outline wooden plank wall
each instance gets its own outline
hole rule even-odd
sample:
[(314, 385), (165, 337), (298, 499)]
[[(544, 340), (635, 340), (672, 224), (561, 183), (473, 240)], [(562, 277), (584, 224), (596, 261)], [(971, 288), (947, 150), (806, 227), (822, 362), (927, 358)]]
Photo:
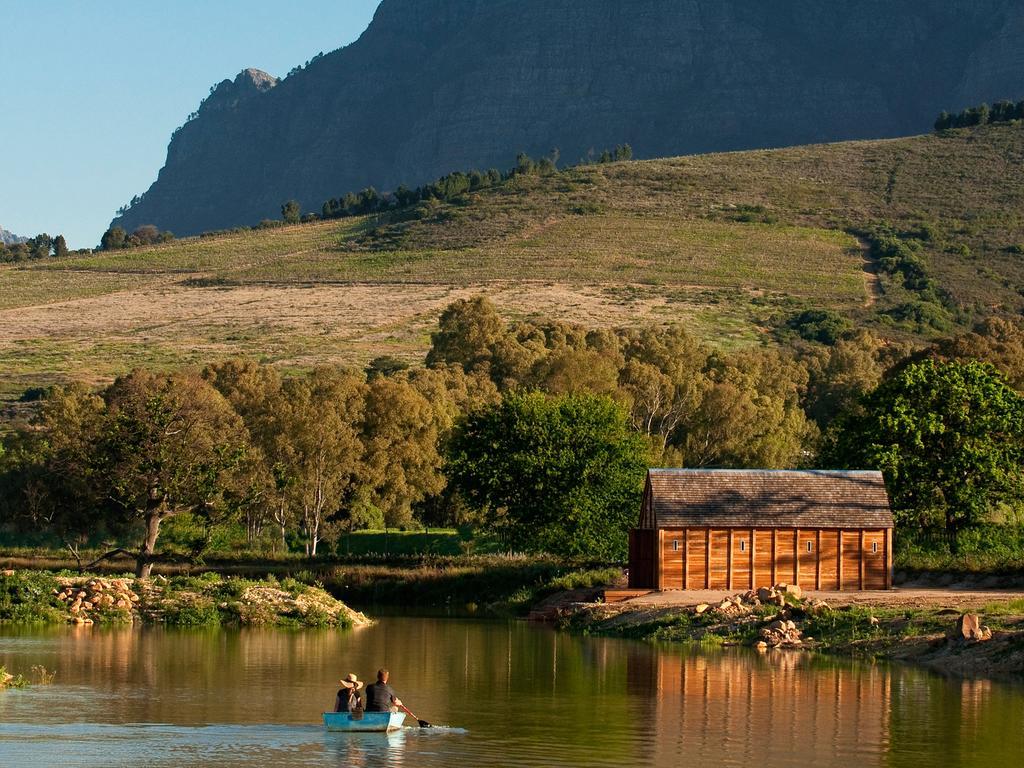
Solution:
[[(783, 529), (738, 529), (683, 528), (658, 530), (657, 535), (658, 560), (655, 575), (656, 587), (665, 590), (698, 589), (744, 590), (780, 583), (795, 583), (808, 590), (838, 590), (885, 589), (891, 587), (891, 532), (885, 530)], [(642, 558), (642, 546), (638, 539), (631, 538), (631, 564), (635, 554)]]

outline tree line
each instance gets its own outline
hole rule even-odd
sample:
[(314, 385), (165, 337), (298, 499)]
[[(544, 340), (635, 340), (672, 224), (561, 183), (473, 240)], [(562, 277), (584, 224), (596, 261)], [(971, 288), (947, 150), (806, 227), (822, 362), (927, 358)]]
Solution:
[(169, 231), (161, 231), (154, 225), (141, 225), (130, 233), (119, 226), (114, 226), (105, 231), (101, 239), (99, 250), (104, 251), (121, 250), (170, 242), (175, 239), (173, 234)]
[(645, 466), (879, 468), (886, 472), (899, 526), (944, 527), (954, 544), (960, 530), (986, 522), (1012, 519), (1019, 508), (1024, 450), (1024, 330), (1001, 319), (915, 352), (850, 328), (832, 346), (799, 341), (791, 347), (721, 351), (698, 342), (682, 328), (591, 329), (560, 322), (507, 321), (487, 298), (456, 301), (442, 313), (423, 366), (378, 357), (363, 372), (323, 367), (292, 376), (251, 360), (225, 360), (198, 370), (131, 372), (98, 391), (79, 385), (52, 388), (28, 422), (8, 424), (0, 464), (3, 524), (47, 531), (75, 554), (86, 543), (106, 542), (134, 556), (143, 576), (162, 558), (158, 540), (166, 520), (188, 520), (192, 537), (185, 555), (196, 556), (207, 548), (220, 525), (244, 526), (248, 543), (317, 554), (321, 545), (357, 528), (465, 525), (494, 534), (510, 548), (614, 559), (624, 557), (627, 530), (635, 521)]
[(63, 234), (52, 237), (48, 234), (42, 233), (19, 243), (6, 244), (0, 243), (0, 263), (13, 263), (51, 258), (62, 258), (71, 254)]
[(934, 124), (935, 130), (939, 131), (954, 128), (962, 128), (990, 124), (1008, 123), (1017, 120), (1024, 120), (1024, 100), (1016, 103), (1008, 100), (998, 102), (991, 106), (985, 103), (965, 109), (958, 113), (941, 112)]
[[(372, 214), (384, 211), (406, 209), (429, 201), (450, 202), (467, 193), (498, 186), (517, 176), (549, 175), (559, 171), (560, 152), (557, 148), (538, 160), (523, 152), (517, 156), (515, 166), (503, 172), (496, 169), (461, 171), (456, 171), (441, 177), (433, 182), (412, 189), (402, 184), (392, 192), (381, 194), (371, 186), (358, 192), (350, 192), (339, 198), (332, 198), (322, 204), (320, 218), (330, 219)], [(592, 151), (587, 159), (580, 163), (599, 163), (621, 162), (633, 160), (633, 150), (629, 144), (623, 144), (597, 154)]]

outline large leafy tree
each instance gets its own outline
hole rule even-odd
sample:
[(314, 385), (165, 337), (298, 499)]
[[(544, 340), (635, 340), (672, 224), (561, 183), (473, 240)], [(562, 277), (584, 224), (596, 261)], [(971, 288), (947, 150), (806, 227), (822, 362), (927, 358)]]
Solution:
[(308, 555), (315, 556), (327, 523), (353, 495), (363, 468), (363, 446), (360, 439), (360, 424), (363, 417), (365, 386), (361, 377), (326, 368), (318, 368), (305, 376), (286, 380), (270, 406), (269, 434), (273, 436), (266, 449), (268, 460), (288, 507), (301, 524)]
[(105, 406), (87, 471), (105, 495), (103, 510), (108, 521), (129, 533), (140, 530), (141, 542), (136, 553), (136, 576), (148, 577), (157, 558), (156, 545), (163, 520), (187, 512), (210, 524), (221, 523), (237, 510), (238, 499), (230, 491), (237, 486), (234, 474), (243, 463), (248, 445), (242, 422), (224, 398), (204, 380), (190, 373), (161, 374), (140, 369), (118, 379), (102, 393)]
[(44, 531), (55, 537), (82, 565), (80, 546), (92, 536), (104, 532), (104, 522), (96, 516), (103, 495), (93, 478), (94, 451), (104, 412), (104, 404), (101, 397), (84, 386), (76, 384), (68, 387), (55, 387), (42, 403), (38, 416), (29, 423), (20, 425), (7, 436), (0, 477), (0, 509), (6, 522), (34, 532)]
[(628, 530), (636, 519), (648, 455), (645, 440), (630, 428), (625, 412), (609, 398), (588, 394), (551, 397), (538, 393), (510, 393), (501, 403), (476, 412), (454, 432), (447, 465), (453, 483), (471, 504), (487, 510), (489, 520), (512, 548), (595, 558), (621, 558), (625, 556)]
[(981, 522), (994, 505), (1021, 490), (1021, 463), (1024, 458), (1024, 397), (1013, 390), (992, 366), (975, 361), (942, 363), (931, 360), (909, 365), (863, 399), (863, 411), (841, 420), (822, 457), (827, 461), (849, 467), (880, 468), (885, 474), (899, 522), (914, 524), (943, 524), (954, 548), (957, 534), (963, 527)]

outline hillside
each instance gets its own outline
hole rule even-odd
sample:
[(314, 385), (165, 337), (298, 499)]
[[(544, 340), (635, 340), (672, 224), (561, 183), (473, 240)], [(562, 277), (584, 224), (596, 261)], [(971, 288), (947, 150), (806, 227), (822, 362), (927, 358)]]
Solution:
[(773, 341), (773, 330), (802, 309), (830, 309), (888, 336), (911, 338), (935, 337), (944, 329), (908, 317), (900, 309), (921, 300), (898, 276), (879, 272), (855, 234), (889, 222), (895, 231), (919, 237), (927, 275), (949, 293), (946, 323), (968, 323), (988, 313), (1019, 313), (1024, 305), (1024, 176), (1024, 127), (1013, 125), (910, 138), (576, 167), (550, 176), (522, 176), (448, 204), (368, 218), (354, 218), (177, 241), (164, 245), (0, 268), (0, 394), (14, 397), (28, 387), (76, 377), (98, 382), (138, 364), (173, 365), (246, 353), (291, 368), (330, 362), (360, 365), (384, 353), (420, 361), (441, 309), (456, 298), (486, 292), (511, 316), (548, 316), (595, 326), (680, 323), (720, 347)]
[(1018, 42), (1024, 30), (1024, 6), (1013, 0), (761, 0), (631, 0), (383, 0), (371, 25), (356, 43), (315, 59), (281, 80), (252, 68), (221, 84), (171, 139), (165, 165), (149, 191), (115, 222), (128, 230), (149, 223), (182, 236), (275, 218), (284, 200), (296, 199), (313, 212), (328, 198), (371, 185), (381, 190), (422, 183), (454, 169), (504, 167), (519, 150), (538, 156), (558, 147), (568, 163), (625, 141), (647, 158), (707, 152), (910, 135), (929, 129), (937, 112), (1002, 98), (1024, 98), (1024, 57)]

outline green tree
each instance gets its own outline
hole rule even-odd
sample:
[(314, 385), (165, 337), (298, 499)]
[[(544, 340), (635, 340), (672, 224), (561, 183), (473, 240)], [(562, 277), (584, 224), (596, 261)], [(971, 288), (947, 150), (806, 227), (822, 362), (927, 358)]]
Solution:
[(53, 242), (53, 255), (58, 258), (62, 258), (67, 256), (69, 252), (66, 241), (63, 235), (57, 235)]
[(507, 335), (506, 326), (493, 302), (484, 295), (469, 299), (461, 299), (448, 306), (440, 316), (438, 330), (431, 335), (431, 348), (426, 359), (427, 366), (442, 364), (459, 364), (468, 373), (478, 370), (489, 371), (495, 353), (495, 349)]
[(249, 546), (254, 545), (270, 522), (275, 523), (279, 534), (273, 544), (275, 553), (279, 542), (286, 549), (288, 528), (292, 519), (286, 497), (280, 468), (273, 465), (270, 460), (277, 437), (274, 409), (282, 386), (281, 378), (274, 368), (249, 359), (237, 358), (213, 364), (203, 370), (202, 375), (228, 402), (243, 421), (251, 447), (244, 470), (244, 493), (249, 501), (242, 510)]
[(441, 471), (442, 461), (438, 451), (439, 433), (438, 415), (429, 401), (404, 378), (377, 377), (368, 385), (363, 423), (363, 435), (365, 468), (362, 477), (370, 490), (368, 501), (383, 512), (385, 525), (389, 527), (409, 527), (413, 521), (412, 506), (429, 495), (437, 494), (445, 488), (446, 480)]
[(272, 436), (267, 451), (268, 459), (291, 515), (300, 521), (308, 556), (315, 556), (327, 522), (351, 499), (363, 468), (363, 447), (359, 436), (364, 404), (364, 384), (360, 377), (326, 368), (318, 368), (307, 375), (285, 381), (278, 396), (269, 403), (268, 429)]
[(127, 235), (124, 229), (118, 226), (114, 226), (105, 231), (101, 239), (100, 249), (106, 251), (122, 249), (126, 247)]
[(788, 468), (804, 465), (819, 435), (815, 425), (808, 420), (800, 404), (808, 381), (807, 372), (802, 366), (779, 353), (768, 351), (748, 351), (709, 361), (708, 382), (699, 404), (680, 424), (677, 440), (685, 466), (753, 467), (758, 468)]
[(301, 216), (301, 207), (299, 202), (295, 200), (289, 200), (282, 205), (281, 210), (282, 218), (286, 224), (296, 224), (300, 222)]
[(823, 455), (824, 460), (847, 467), (880, 469), (884, 472), (899, 522), (918, 525), (943, 524), (954, 550), (960, 529), (981, 522), (996, 503), (1019, 494), (1021, 487), (1021, 463), (1024, 458), (1024, 397), (1013, 390), (992, 366), (975, 361), (941, 363), (929, 360), (906, 367), (864, 399), (864, 412), (843, 420)]
[(99, 512), (104, 490), (92, 481), (91, 471), (104, 408), (103, 399), (83, 385), (77, 384), (69, 387), (54, 387), (41, 402), (39, 415), (29, 423), (20, 425), (7, 437), (0, 476), (0, 504), (5, 522), (32, 532), (46, 531), (62, 543), (81, 566), (80, 545), (90, 537), (105, 533), (104, 519)]
[(162, 374), (139, 370), (118, 379), (103, 392), (104, 410), (97, 434), (91, 446), (90, 462), (84, 469), (104, 497), (103, 514), (108, 523), (124, 537), (141, 537), (135, 556), (137, 577), (148, 577), (157, 558), (156, 545), (163, 520), (186, 512), (210, 526), (224, 521), (236, 511), (228, 490), (235, 485), (232, 475), (239, 468), (247, 447), (242, 422), (221, 395), (199, 377), (186, 373)]
[(648, 456), (644, 440), (630, 429), (625, 413), (609, 398), (586, 394), (550, 397), (539, 393), (511, 393), (499, 404), (472, 414), (453, 436), (447, 464), (453, 485), (475, 508), (486, 510), (491, 526), (502, 535), (508, 545), (517, 549), (608, 559), (622, 559), (626, 554), (628, 529), (635, 523)]

